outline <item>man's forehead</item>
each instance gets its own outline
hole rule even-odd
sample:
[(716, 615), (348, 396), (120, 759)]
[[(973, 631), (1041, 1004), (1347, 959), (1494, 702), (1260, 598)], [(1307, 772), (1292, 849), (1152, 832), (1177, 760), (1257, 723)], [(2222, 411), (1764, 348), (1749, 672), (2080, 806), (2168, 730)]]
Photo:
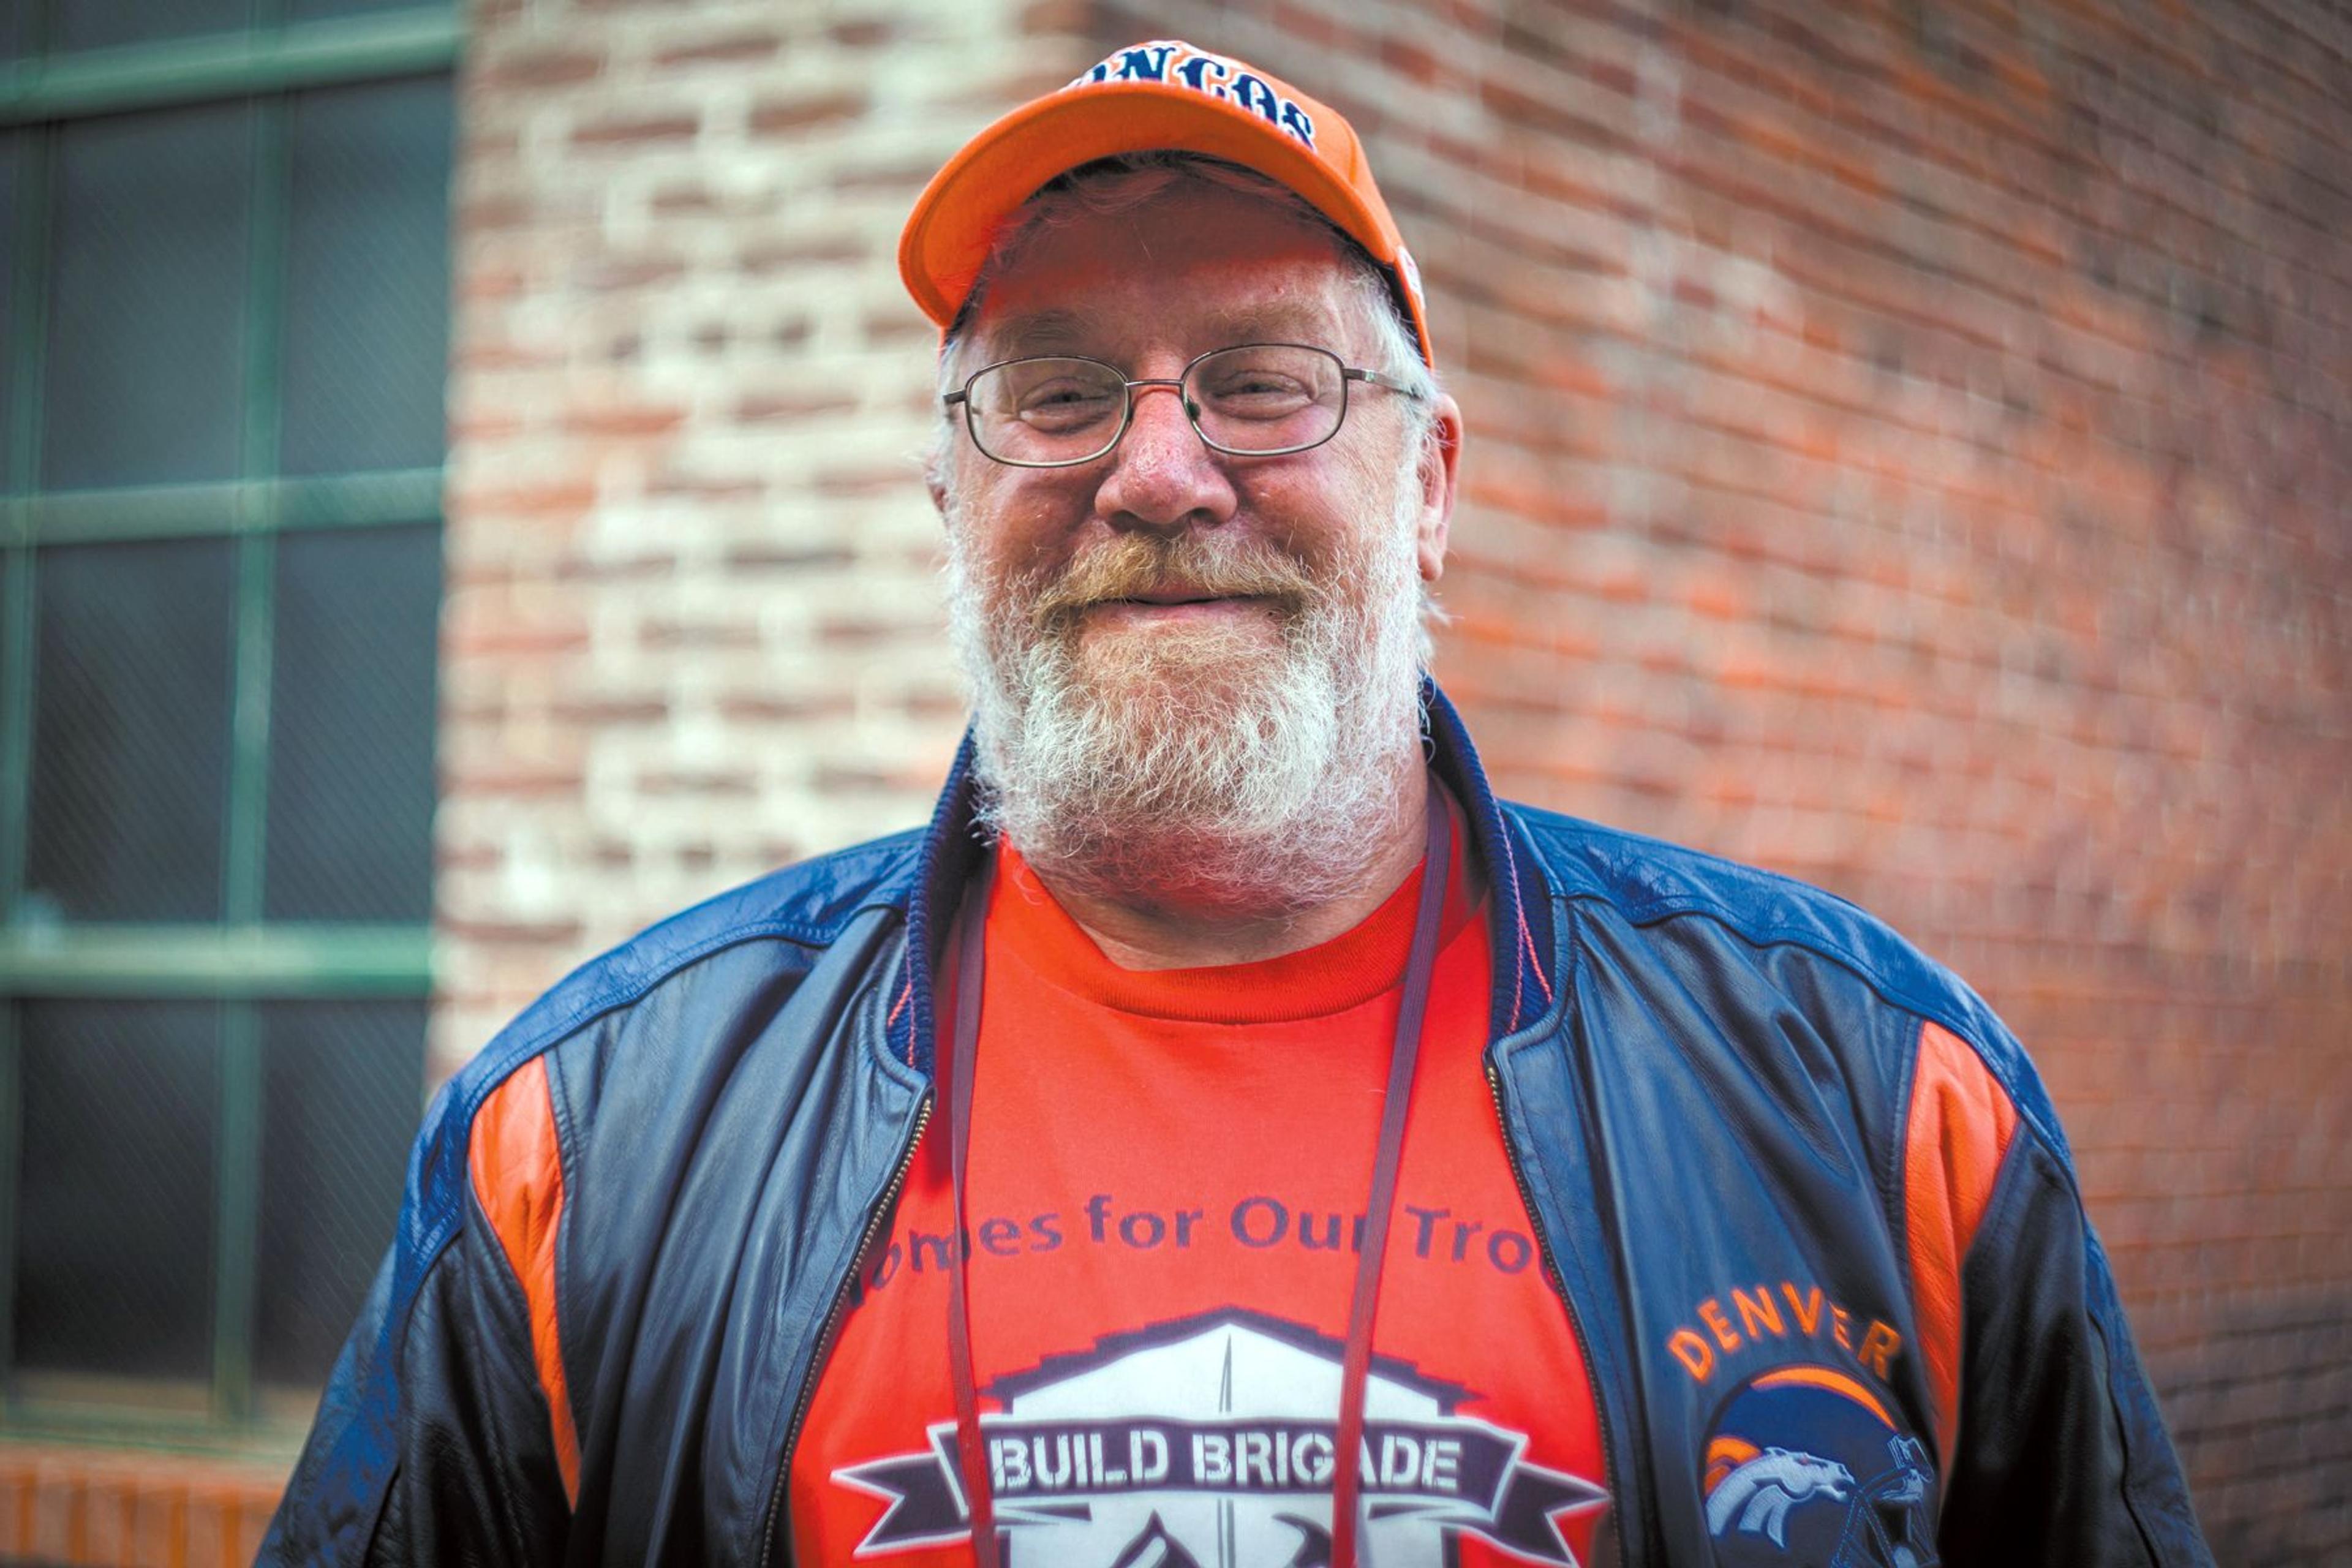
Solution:
[(1072, 216), (1023, 240), (990, 279), (978, 322), (992, 350), (1015, 353), (1075, 349), (1155, 331), (1201, 338), (1206, 347), (1255, 339), (1328, 335), (1344, 326), (1349, 273), (1339, 239), (1319, 226), (1266, 202), (1231, 192), (1205, 191), (1151, 202), (1130, 211)]
[(1169, 300), (1165, 310), (1142, 318), (1129, 310), (1046, 304), (1032, 309), (982, 313), (981, 332), (994, 356), (1061, 353), (1100, 354), (1116, 352), (1147, 336), (1176, 336), (1199, 342), (1199, 351), (1246, 342), (1307, 342), (1329, 344), (1347, 324), (1336, 290), (1286, 290), (1251, 298)]

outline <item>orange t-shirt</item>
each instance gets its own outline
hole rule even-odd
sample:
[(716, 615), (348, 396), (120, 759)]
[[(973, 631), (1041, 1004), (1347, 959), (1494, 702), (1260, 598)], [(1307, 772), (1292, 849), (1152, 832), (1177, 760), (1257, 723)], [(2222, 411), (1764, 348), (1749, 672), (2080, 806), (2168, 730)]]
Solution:
[[(1012, 851), (1003, 849), (990, 902), (968, 1185), (972, 1354), (995, 1513), (1008, 1565), (1300, 1565), (1328, 1562), (1331, 1463), (1348, 1313), (1420, 879), (1417, 873), (1360, 925), (1318, 947), (1258, 963), (1181, 971), (1128, 972), (1109, 962)], [(1585, 1562), (1605, 1505), (1599, 1423), (1571, 1322), (1541, 1263), (1483, 1070), (1490, 964), (1486, 934), (1457, 871), (1447, 898), (1378, 1302), (1362, 1452), (1363, 1560), (1370, 1565)], [(947, 1351), (954, 1226), (944, 1113), (922, 1135), (889, 1228), (864, 1262), (792, 1458), (790, 1514), (794, 1560), (805, 1568), (877, 1557), (913, 1565), (971, 1563)]]

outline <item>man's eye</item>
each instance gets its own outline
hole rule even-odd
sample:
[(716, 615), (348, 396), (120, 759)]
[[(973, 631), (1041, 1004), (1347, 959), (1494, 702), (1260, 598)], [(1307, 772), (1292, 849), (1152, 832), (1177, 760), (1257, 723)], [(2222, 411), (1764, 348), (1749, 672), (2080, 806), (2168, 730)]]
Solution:
[(1065, 380), (1047, 383), (1024, 391), (1019, 402), (1019, 417), (1034, 425), (1060, 429), (1071, 428), (1108, 416), (1117, 405), (1118, 398), (1101, 385)]
[(1202, 391), (1204, 399), (1218, 411), (1242, 417), (1277, 417), (1292, 413), (1316, 399), (1312, 388), (1297, 378), (1277, 373), (1258, 371), (1223, 374)]

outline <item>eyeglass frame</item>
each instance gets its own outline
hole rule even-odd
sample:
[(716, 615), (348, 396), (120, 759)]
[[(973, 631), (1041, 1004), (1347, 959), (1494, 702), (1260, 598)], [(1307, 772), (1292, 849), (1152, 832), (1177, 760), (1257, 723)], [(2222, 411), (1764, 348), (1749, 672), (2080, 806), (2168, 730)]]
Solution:
[[(1135, 389), (1160, 386), (1176, 389), (1188, 423), (1205, 447), (1223, 456), (1240, 458), (1279, 457), (1312, 450), (1332, 440), (1344, 426), (1349, 401), (1348, 384), (1360, 381), (1421, 401), (1426, 395), (1405, 380), (1370, 368), (1348, 365), (1337, 352), (1318, 344), (1276, 341), (1236, 343), (1204, 352), (1186, 363), (1177, 378), (1127, 378), (1123, 367), (1094, 356), (1073, 354), (1028, 354), (998, 361), (976, 369), (958, 390), (942, 395), (942, 407), (963, 406), (965, 426), (975, 448), (990, 460), (1004, 466), (1033, 469), (1052, 469), (1079, 467), (1114, 452), (1131, 425), (1136, 405)], [(1255, 451), (1232, 448), (1214, 441), (1201, 426), (1196, 405), (1182, 393), (1192, 371), (1218, 355), (1255, 348), (1295, 348), (1326, 356), (1339, 366), (1341, 399), (1331, 429), (1313, 441), (1289, 447)], [(1002, 458), (986, 446), (973, 424), (977, 416), (969, 393), (981, 377), (1016, 363), (1051, 360), (1097, 365), (1119, 380), (1122, 395), (1122, 416), (1116, 429), (1102, 447), (1085, 456), (1051, 461), (1031, 461)]]

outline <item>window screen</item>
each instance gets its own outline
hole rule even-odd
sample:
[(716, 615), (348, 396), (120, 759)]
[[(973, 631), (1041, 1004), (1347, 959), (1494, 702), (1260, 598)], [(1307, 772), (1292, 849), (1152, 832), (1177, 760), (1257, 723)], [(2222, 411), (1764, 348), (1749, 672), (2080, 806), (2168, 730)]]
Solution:
[(446, 226), (451, 101), (447, 78), (370, 84), (303, 95), (293, 107), (291, 129), (293, 167), (289, 244), (282, 467), (292, 475), (411, 467), (438, 462), (443, 444), (443, 396), (447, 346)]
[(320, 531), (284, 538), (278, 552), (278, 626), (268, 792), (270, 807), (265, 913), (274, 921), (425, 921), (429, 917), (436, 610), (440, 563), (437, 531), (423, 524), (394, 529)]
[(93, 1406), (242, 1429), (257, 1420), (259, 1386), (313, 1388), (325, 1375), (391, 1236), (422, 1100), (430, 945), (435, 701), (456, 10), (444, 0), (0, 0), (0, 61), (27, 62), (0, 93), (0, 1424), (72, 1425)]
[(19, 1366), (37, 1370), (166, 1378), (203, 1377), (210, 1353), (215, 1115), (219, 1091), (215, 1008), (198, 1003), (29, 1002), (20, 1005), (23, 1137), (16, 1328)]
[(389, 1002), (304, 1002), (265, 1005), (261, 1009), (264, 1076), (256, 1340), (259, 1377), (279, 1384), (312, 1384), (323, 1380), (361, 1305), (395, 1223), (408, 1141), (421, 1109), (425, 1005), (420, 999)]
[(57, 134), (50, 334), (44, 394), (44, 486), (61, 489), (231, 478), (238, 468), (243, 328), (252, 162), (250, 105), (236, 103), (156, 113), (110, 116), (67, 126)]
[(40, 918), (82, 921), (218, 921), (222, 915), (223, 834), (228, 768), (234, 587), (231, 544), (222, 538), (57, 546), (33, 552), (37, 641), (29, 851), (24, 903)]

